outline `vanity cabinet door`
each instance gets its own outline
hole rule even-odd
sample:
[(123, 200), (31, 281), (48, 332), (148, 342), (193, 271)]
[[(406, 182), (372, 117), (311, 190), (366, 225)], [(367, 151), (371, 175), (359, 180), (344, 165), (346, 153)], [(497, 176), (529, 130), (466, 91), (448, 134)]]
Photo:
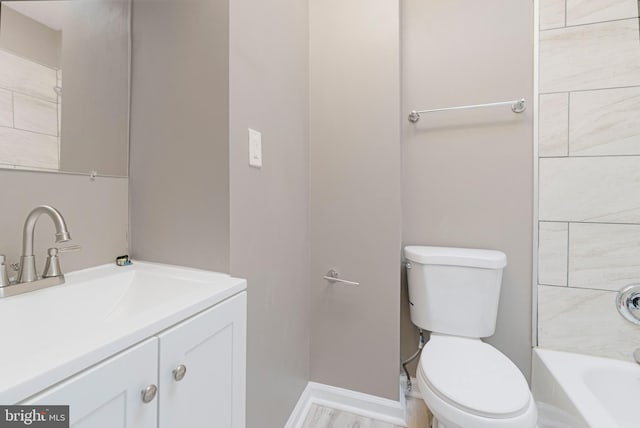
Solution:
[(45, 405), (69, 405), (71, 428), (157, 428), (157, 396), (147, 403), (143, 403), (141, 391), (148, 386), (156, 384), (158, 347), (157, 338), (152, 338), (114, 356), (27, 400), (24, 404)]
[(183, 322), (159, 335), (159, 428), (245, 428), (245, 378), (246, 344), (246, 292), (243, 292)]

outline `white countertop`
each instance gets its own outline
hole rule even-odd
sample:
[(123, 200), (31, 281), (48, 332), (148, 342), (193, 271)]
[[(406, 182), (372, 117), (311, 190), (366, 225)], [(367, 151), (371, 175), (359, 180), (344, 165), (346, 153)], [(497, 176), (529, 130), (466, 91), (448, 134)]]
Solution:
[(67, 274), (65, 284), (0, 300), (0, 405), (17, 403), (169, 327), (246, 289), (246, 281), (225, 274), (160, 264), (134, 261), (133, 266), (121, 267), (111, 264), (83, 270)]

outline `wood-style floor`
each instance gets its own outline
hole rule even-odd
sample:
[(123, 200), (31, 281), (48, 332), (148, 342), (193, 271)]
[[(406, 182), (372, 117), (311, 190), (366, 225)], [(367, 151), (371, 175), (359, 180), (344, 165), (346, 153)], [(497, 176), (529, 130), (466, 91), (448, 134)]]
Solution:
[[(306, 418), (303, 428), (401, 428), (399, 426), (346, 412), (316, 405), (312, 405)], [(431, 420), (431, 416), (423, 400), (415, 398), (407, 397), (407, 418), (408, 428), (425, 428), (430, 427)]]

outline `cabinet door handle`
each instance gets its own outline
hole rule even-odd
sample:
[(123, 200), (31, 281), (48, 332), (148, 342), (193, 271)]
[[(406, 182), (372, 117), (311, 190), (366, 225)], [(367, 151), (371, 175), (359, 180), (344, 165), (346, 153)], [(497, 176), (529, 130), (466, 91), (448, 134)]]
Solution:
[(186, 374), (187, 370), (186, 366), (181, 364), (182, 365), (177, 366), (173, 371), (173, 376), (176, 382), (177, 381), (181, 381), (184, 377)]
[(157, 386), (153, 384), (151, 384), (141, 391), (142, 400), (144, 403), (148, 403), (152, 401), (155, 397), (157, 392)]

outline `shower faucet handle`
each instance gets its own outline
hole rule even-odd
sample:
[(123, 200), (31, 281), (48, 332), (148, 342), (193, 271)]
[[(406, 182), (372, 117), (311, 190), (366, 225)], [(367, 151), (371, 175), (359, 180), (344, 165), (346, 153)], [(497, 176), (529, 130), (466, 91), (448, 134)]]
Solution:
[(617, 293), (616, 300), (616, 306), (620, 314), (628, 321), (637, 325), (640, 325), (640, 283), (633, 283), (623, 288)]

